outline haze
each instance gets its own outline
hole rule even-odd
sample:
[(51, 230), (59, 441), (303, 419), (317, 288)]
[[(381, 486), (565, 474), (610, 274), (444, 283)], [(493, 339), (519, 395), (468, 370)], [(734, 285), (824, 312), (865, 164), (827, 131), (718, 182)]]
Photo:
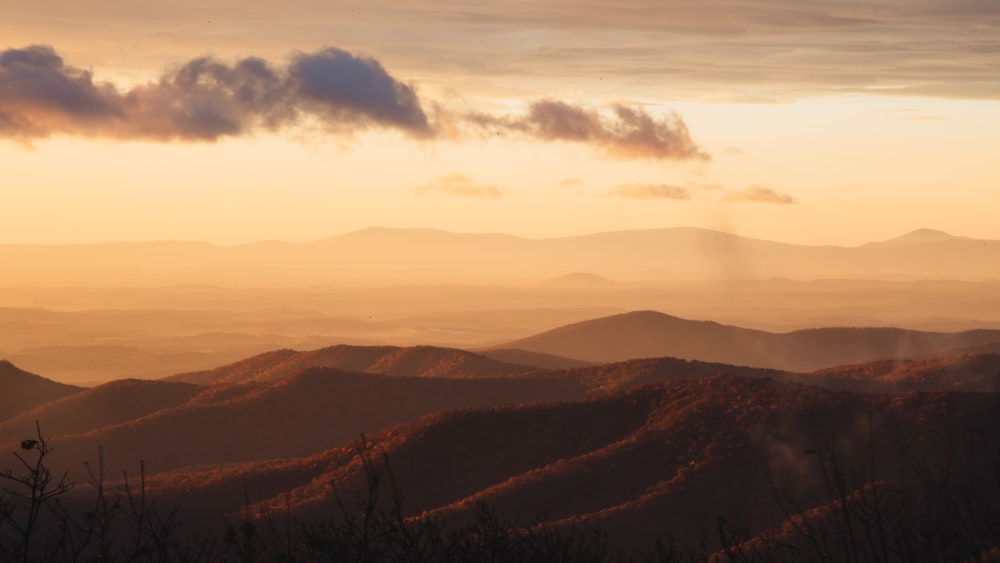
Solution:
[[(373, 226), (437, 228), (455, 232), (498, 232), (536, 238), (691, 225), (788, 243), (857, 245), (928, 227), (975, 238), (997, 239), (994, 211), (1000, 203), (993, 150), (1000, 140), (1000, 90), (995, 67), (997, 8), (993, 2), (793, 3), (779, 0), (715, 3), (631, 2), (614, 9), (563, 1), (540, 6), (529, 3), (465, 6), (437, 0), (415, 3), (384, 1), (357, 6), (296, 1), (283, 4), (280, 14), (233, 1), (202, 5), (154, 2), (132, 7), (104, 0), (81, 6), (71, 2), (0, 5), (3, 196), (0, 241), (12, 243), (81, 243), (168, 240), (237, 244), (268, 240), (308, 242)], [(365, 77), (365, 88), (348, 87), (349, 77)]]
[(1000, 549), (1000, 435), (1000, 167), (1000, 2), (979, 0), (795, 2), (784, 0), (463, 3), (450, 0), (139, 2), (0, 2), (0, 561), (156, 560), (567, 561), (997, 560)]

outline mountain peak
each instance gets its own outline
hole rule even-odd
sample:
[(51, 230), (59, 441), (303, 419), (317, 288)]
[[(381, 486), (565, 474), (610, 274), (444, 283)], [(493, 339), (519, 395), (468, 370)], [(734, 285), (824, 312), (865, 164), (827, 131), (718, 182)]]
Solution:
[(13, 374), (26, 373), (8, 360), (6, 359), (0, 359), (0, 374)]
[(882, 246), (902, 246), (940, 242), (952, 240), (957, 240), (967, 238), (957, 236), (938, 230), (926, 228), (921, 228), (898, 237), (878, 242), (870, 243), (869, 246), (873, 245)]

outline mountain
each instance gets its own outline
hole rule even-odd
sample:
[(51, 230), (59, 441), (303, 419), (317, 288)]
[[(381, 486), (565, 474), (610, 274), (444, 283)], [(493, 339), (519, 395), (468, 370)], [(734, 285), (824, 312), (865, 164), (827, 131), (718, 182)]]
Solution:
[(81, 391), (81, 387), (59, 383), (31, 373), (21, 370), (6, 360), (0, 360), (0, 421), (6, 420), (13, 416), (49, 402)]
[(979, 330), (954, 333), (923, 332), (891, 328), (824, 328), (778, 333), (747, 329), (705, 321), (691, 321), (652, 311), (638, 311), (571, 324), (499, 346), (575, 358), (595, 362), (610, 362), (636, 358), (669, 356), (678, 358), (802, 372), (869, 360), (913, 356), (1000, 341), (1000, 330)]
[(951, 355), (936, 357), (904, 360), (894, 359), (861, 364), (839, 366), (814, 372), (809, 376), (847, 380), (863, 380), (887, 383), (897, 390), (1000, 391), (1000, 353), (981, 353), (979, 354)]
[[(858, 504), (841, 507), (862, 535), (884, 524), (883, 532), (899, 546), (910, 533), (915, 546), (920, 533), (956, 523), (956, 518), (937, 522), (938, 510), (962, 510), (969, 518), (1000, 503), (992, 458), (978, 454), (994, 445), (1000, 425), (1000, 395), (993, 393), (911, 393), (891, 395), (860, 394), (761, 379), (721, 376), (659, 383), (580, 401), (465, 410), (431, 415), (370, 435), (368, 466), (377, 468), (387, 461), (392, 471), (391, 482), (383, 472), (379, 500), (390, 501), (393, 484), (402, 495), (405, 515), (439, 516), (454, 525), (470, 521), (480, 500), (496, 508), (497, 513), (530, 521), (539, 517), (553, 527), (601, 527), (614, 548), (652, 550), (655, 538), (669, 533), (680, 549), (720, 549), (719, 526), (739, 531), (740, 542), (807, 519), (820, 525), (822, 513), (845, 497)], [(159, 499), (172, 498), (193, 514), (205, 514), (205, 502), (234, 514), (242, 510), (247, 488), (258, 501), (250, 510), (276, 514), (287, 510), (298, 517), (332, 515), (338, 505), (352, 507), (365, 498), (370, 485), (356, 444), (347, 444), (312, 456), (160, 475), (153, 486)], [(872, 490), (887, 492), (876, 499), (883, 512), (871, 514)], [(979, 432), (950, 432), (949, 428), (978, 428)]]
[(328, 368), (313, 368), (282, 379), (252, 383), (222, 384), (210, 387), (183, 404), (114, 425), (106, 426), (79, 434), (53, 437), (53, 461), (65, 468), (78, 468), (81, 460), (92, 460), (102, 446), (106, 466), (113, 475), (144, 460), (150, 474), (191, 465), (217, 464), (308, 455), (338, 445), (357, 436), (432, 413), (454, 409), (582, 398), (584, 390), (579, 383), (538, 377), (530, 378), (518, 377), (463, 379), (424, 378), (354, 373)]
[(0, 422), (0, 444), (12, 442), (31, 436), (35, 433), (35, 422), (39, 422), (43, 436), (60, 436), (66, 434), (81, 434), (103, 427), (129, 421), (169, 408), (183, 404), (203, 390), (195, 384), (137, 380), (132, 379), (110, 382), (91, 389), (85, 389), (51, 401)]
[(462, 350), (429, 346), (417, 346), (409, 347), (337, 345), (310, 351), (279, 350), (258, 355), (235, 363), (210, 370), (174, 375), (165, 379), (201, 384), (278, 380), (311, 367), (329, 367), (349, 371), (403, 376), (460, 378), (493, 377), (531, 372), (537, 370), (532, 366), (509, 363)]
[(763, 279), (780, 276), (791, 279), (848, 278), (861, 279), (1000, 279), (1000, 241), (967, 239), (924, 230), (888, 242), (852, 247), (795, 245), (761, 240), (710, 230), (684, 227), (614, 232), (537, 240), (497, 234), (460, 234), (428, 229), (367, 229), (311, 243), (299, 244), (271, 242), (224, 247), (199, 243), (161, 242), (58, 246), (0, 245), (0, 262), (23, 265), (5, 273), (5, 284), (14, 286), (93, 285), (135, 286), (196, 285), (276, 287), (361, 283), (463, 283), (492, 284), (555, 278), (569, 272), (584, 272), (625, 281), (643, 272), (658, 271), (670, 279)]
[(580, 367), (592, 364), (591, 363), (575, 359), (524, 350), (507, 348), (477, 350), (477, 354), (502, 362), (528, 366), (547, 370)]
[(962, 240), (970, 240), (965, 237), (958, 237), (939, 230), (929, 229), (919, 229), (901, 236), (884, 241), (870, 243), (864, 246), (870, 248), (897, 248), (915, 245), (929, 244)]

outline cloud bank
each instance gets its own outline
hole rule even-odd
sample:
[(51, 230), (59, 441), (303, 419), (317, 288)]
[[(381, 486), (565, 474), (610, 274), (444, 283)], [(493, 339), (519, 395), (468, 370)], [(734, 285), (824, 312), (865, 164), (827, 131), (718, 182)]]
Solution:
[[(254, 56), (228, 63), (211, 57), (198, 57), (162, 74), (158, 79), (121, 92), (112, 83), (96, 81), (91, 72), (68, 65), (52, 47), (37, 45), (0, 52), (0, 137), (25, 142), (54, 135), (70, 135), (135, 140), (204, 142), (303, 125), (317, 125), (331, 134), (346, 135), (373, 128), (397, 131), (417, 140), (441, 137), (460, 138), (464, 132), (495, 132), (541, 142), (570, 142), (588, 145), (610, 157), (625, 159), (708, 160), (708, 156), (692, 139), (682, 119), (675, 114), (658, 119), (637, 106), (614, 105), (605, 112), (552, 99), (533, 102), (524, 115), (515, 117), (486, 114), (458, 114), (422, 100), (414, 86), (392, 76), (377, 60), (330, 47), (294, 55), (282, 66)], [(433, 106), (438, 122), (433, 122), (426, 108)]]

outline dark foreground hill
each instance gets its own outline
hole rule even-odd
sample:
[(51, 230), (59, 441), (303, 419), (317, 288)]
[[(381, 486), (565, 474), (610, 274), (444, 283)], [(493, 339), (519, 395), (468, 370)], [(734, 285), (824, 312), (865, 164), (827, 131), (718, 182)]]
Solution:
[(866, 361), (928, 354), (1000, 341), (1000, 330), (980, 330), (952, 333), (923, 332), (893, 328), (823, 328), (776, 333), (724, 325), (708, 321), (691, 321), (652, 311), (637, 311), (563, 326), (537, 335), (505, 344), (502, 348), (515, 348), (596, 362), (609, 362), (648, 357), (671, 357), (801, 372)]
[[(996, 447), (1000, 433), (1000, 395), (993, 393), (916, 392), (892, 395), (866, 395), (767, 380), (722, 376), (654, 384), (585, 401), (459, 411), (432, 415), (372, 435), (368, 468), (350, 443), (310, 457), (159, 476), (155, 486), (158, 498), (175, 500), (190, 514), (242, 510), (247, 487), (259, 501), (252, 510), (317, 518), (364, 499), (371, 490), (371, 468), (387, 460), (393, 476), (382, 475), (382, 486), (401, 490), (405, 516), (441, 517), (454, 526), (472, 521), (480, 501), (521, 519), (546, 518), (546, 528), (597, 527), (605, 531), (613, 546), (652, 551), (655, 538), (670, 535), (679, 547), (714, 551), (732, 544), (767, 557), (777, 538), (809, 561), (826, 549), (892, 549), (896, 560), (907, 560), (905, 549), (935, 559), (959, 552), (974, 556), (996, 545), (998, 496)], [(859, 546), (833, 545), (855, 535)], [(391, 491), (383, 490), (376, 503), (391, 501)], [(943, 536), (962, 546), (936, 544)]]
[(110, 382), (91, 389), (86, 389), (49, 402), (0, 422), (0, 445), (32, 437), (36, 432), (36, 422), (40, 423), (42, 432), (47, 436), (59, 436), (67, 434), (83, 434), (103, 427), (126, 422), (183, 404), (200, 392), (203, 388), (187, 383), (151, 381), (130, 379)]
[(21, 370), (6, 360), (0, 360), (0, 421), (5, 420), (15, 415), (68, 395), (79, 392), (82, 388), (53, 381), (40, 376)]
[(973, 354), (949, 355), (919, 359), (887, 360), (858, 364), (839, 366), (816, 371), (809, 375), (822, 379), (830, 378), (843, 381), (862, 381), (882, 383), (897, 391), (921, 390), (992, 391), (1000, 391), (1000, 353), (979, 353)]
[(510, 363), (463, 350), (430, 346), (414, 346), (410, 347), (337, 345), (309, 351), (280, 350), (261, 354), (215, 369), (169, 376), (167, 380), (182, 381), (199, 384), (230, 383), (277, 380), (314, 367), (328, 367), (349, 371), (403, 376), (459, 378), (504, 376), (535, 371), (537, 367)]
[(302, 456), (333, 447), (360, 435), (429, 414), (452, 409), (517, 404), (538, 401), (569, 400), (584, 396), (583, 386), (573, 381), (521, 377), (462, 379), (400, 377), (346, 372), (330, 368), (315, 368), (272, 382), (215, 386), (204, 390), (185, 403), (121, 423), (98, 428), (82, 434), (56, 436), (52, 441), (55, 451), (52, 460), (62, 468), (80, 469), (79, 461), (95, 459), (99, 448), (103, 449), (105, 465), (113, 475), (133, 466), (141, 459), (151, 473), (184, 467)]

